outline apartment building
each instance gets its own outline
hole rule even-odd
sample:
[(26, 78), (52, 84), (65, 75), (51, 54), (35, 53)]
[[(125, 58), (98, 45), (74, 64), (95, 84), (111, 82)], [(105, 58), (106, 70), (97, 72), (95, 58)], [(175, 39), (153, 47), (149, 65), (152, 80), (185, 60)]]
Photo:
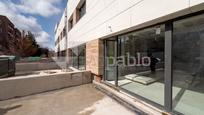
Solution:
[(15, 28), (15, 25), (5, 16), (0, 15), (0, 52), (3, 54), (9, 54), (9, 50), (15, 45), (15, 41), (21, 37), (21, 33), (19, 29)]
[[(204, 113), (204, 28), (204, 0), (159, 0), (155, 1), (147, 0), (69, 0), (67, 4), (66, 14), (63, 14), (62, 18), (56, 29), (56, 38), (55, 36), (56, 45), (55, 52), (64, 51), (68, 53), (64, 54), (69, 57), (69, 65), (77, 69), (82, 69), (90, 70), (94, 77), (95, 81), (114, 87), (135, 97), (164, 111), (176, 114), (199, 115)], [(67, 37), (67, 41), (60, 37), (64, 27), (66, 29)]]

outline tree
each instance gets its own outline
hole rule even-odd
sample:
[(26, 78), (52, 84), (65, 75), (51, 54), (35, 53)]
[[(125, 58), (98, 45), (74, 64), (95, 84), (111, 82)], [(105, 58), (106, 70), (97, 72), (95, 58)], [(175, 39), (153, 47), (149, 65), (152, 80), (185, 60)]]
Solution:
[(40, 56), (45, 57), (49, 57), (49, 50), (50, 49), (41, 47), (39, 48), (38, 49), (38, 50), (34, 56)]
[(20, 45), (19, 43), (21, 55), (23, 57), (28, 57), (34, 55), (37, 51), (39, 47), (39, 46), (36, 41), (34, 35), (29, 31), (27, 35), (20, 40)]
[(37, 56), (41, 56), (48, 57), (49, 55), (49, 49), (47, 48), (40, 47), (36, 41), (35, 36), (31, 33), (33, 32), (28, 31), (28, 32), (23, 31), (22, 34), (21, 38), (19, 38), (11, 39), (8, 44), (9, 48), (9, 52), (10, 52), (9, 54), (21, 57)]
[(9, 41), (9, 46), (10, 52), (13, 56), (14, 55), (22, 57), (26, 57), (33, 56), (37, 51), (39, 47), (39, 46), (36, 41), (35, 38), (35, 37), (29, 30), (26, 35), (24, 31), (22, 32), (23, 34), (21, 38), (16, 38)]

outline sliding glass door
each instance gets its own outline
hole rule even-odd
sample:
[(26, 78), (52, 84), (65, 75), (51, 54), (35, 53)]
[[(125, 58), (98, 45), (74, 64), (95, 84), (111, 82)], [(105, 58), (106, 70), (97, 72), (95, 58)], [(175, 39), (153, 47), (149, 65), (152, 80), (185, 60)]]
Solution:
[(174, 20), (171, 20), (163, 24), (154, 26), (125, 34), (117, 36), (117, 39), (111, 39), (105, 40), (105, 58), (106, 62), (105, 69), (105, 80), (114, 85), (120, 89), (138, 97), (155, 105), (159, 105), (159, 107), (163, 107), (166, 111), (172, 112), (173, 111), (180, 114), (193, 115), (204, 115), (204, 14), (197, 14), (190, 15), (190, 17), (185, 16)]
[(202, 15), (196, 16), (185, 19), (180, 20), (173, 23), (174, 28), (173, 29), (174, 32), (173, 37), (173, 108), (174, 110), (183, 114), (190, 115), (203, 115), (204, 113), (204, 14)]
[(106, 40), (105, 43), (105, 78), (106, 82), (107, 82), (114, 85), (116, 84), (117, 70), (116, 60), (117, 58), (117, 41), (115, 40)]
[(110, 83), (123, 89), (131, 93), (138, 95), (156, 103), (163, 106), (164, 104), (164, 64), (165, 66), (164, 59), (164, 35), (165, 29), (164, 25), (157, 25), (157, 26), (138, 31), (122, 35), (117, 37), (117, 39), (109, 39), (105, 41), (105, 63), (106, 61), (105, 68), (105, 78), (106, 82)]
[(154, 27), (153, 27), (142, 30), (119, 36), (119, 58), (120, 62), (124, 62), (118, 66), (118, 81), (119, 87), (128, 91), (134, 94), (138, 95), (161, 105), (164, 105), (164, 50), (164, 25), (159, 25)]

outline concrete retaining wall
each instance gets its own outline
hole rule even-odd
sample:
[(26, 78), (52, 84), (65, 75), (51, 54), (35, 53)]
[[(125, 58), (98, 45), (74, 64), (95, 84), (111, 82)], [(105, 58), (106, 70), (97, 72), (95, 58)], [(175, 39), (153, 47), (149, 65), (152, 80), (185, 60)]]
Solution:
[(40, 63), (37, 62), (33, 63), (16, 63), (16, 72), (29, 71), (35, 71), (44, 70), (55, 69), (59, 69), (61, 68), (57, 65), (58, 64), (54, 62), (44, 63)]
[(27, 78), (25, 77), (21, 77), (2, 79), (0, 81), (0, 100), (4, 100), (13, 98), (18, 97), (20, 97), (35, 94), (45, 92), (68, 87), (80, 85), (90, 83), (92, 82), (91, 73), (90, 71), (83, 71), (81, 72), (73, 72), (60, 74), (56, 74), (40, 76), (37, 77), (35, 76)]

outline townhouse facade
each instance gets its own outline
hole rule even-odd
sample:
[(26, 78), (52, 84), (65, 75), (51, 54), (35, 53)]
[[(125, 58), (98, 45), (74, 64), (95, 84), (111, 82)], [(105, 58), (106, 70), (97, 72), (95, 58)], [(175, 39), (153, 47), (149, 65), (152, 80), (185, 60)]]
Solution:
[(69, 60), (68, 65), (80, 70), (89, 70), (92, 72), (95, 81), (114, 87), (131, 95), (140, 99), (145, 102), (154, 106), (164, 111), (175, 114), (185, 114), (192, 115), (199, 114), (204, 114), (204, 27), (204, 0), (159, 0), (155, 1), (141, 0), (69, 0), (67, 6), (63, 15), (55, 30), (55, 51), (58, 56), (66, 56)]
[(67, 31), (66, 27), (67, 29), (66, 22), (66, 14), (67, 16), (66, 11), (66, 9), (65, 9), (62, 16), (61, 21), (60, 19), (59, 23), (56, 24), (54, 32), (55, 32), (55, 51), (57, 56), (65, 56), (66, 50), (67, 49), (66, 46), (67, 33), (66, 29)]

